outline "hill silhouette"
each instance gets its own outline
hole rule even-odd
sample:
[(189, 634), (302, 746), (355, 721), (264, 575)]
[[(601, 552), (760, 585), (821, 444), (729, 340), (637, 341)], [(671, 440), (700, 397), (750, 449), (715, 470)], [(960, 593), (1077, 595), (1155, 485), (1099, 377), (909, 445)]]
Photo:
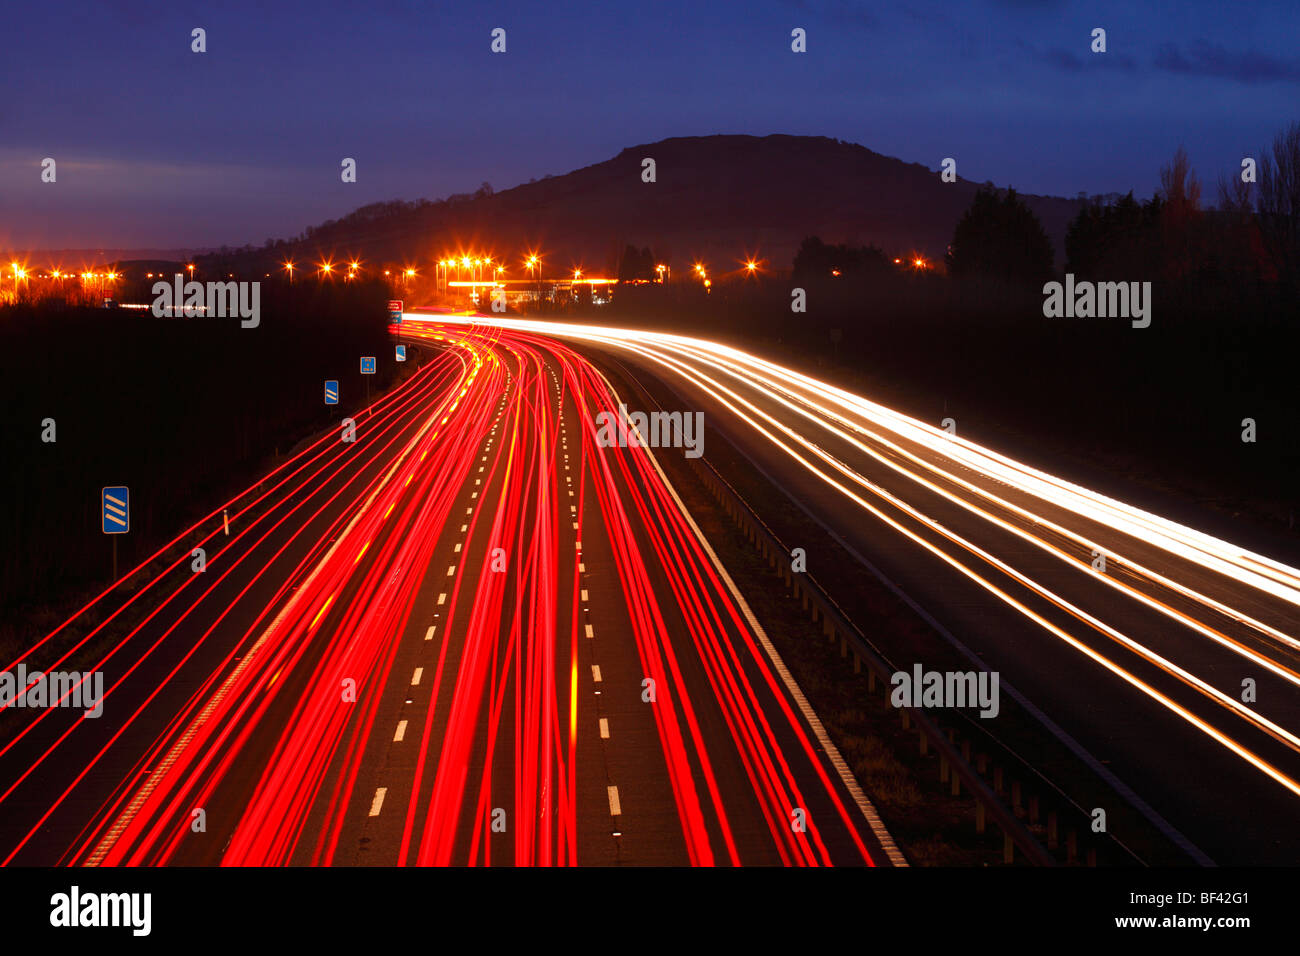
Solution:
[[(831, 138), (775, 134), (677, 137), (624, 149), (610, 160), (494, 193), (486, 183), (478, 192), (429, 201), (375, 203), (274, 246), (276, 252), (357, 256), (373, 261), (424, 263), (462, 248), (511, 255), (531, 247), (547, 253), (548, 273), (579, 264), (589, 269), (611, 268), (626, 245), (647, 246), (678, 268), (701, 257), (723, 272), (745, 254), (761, 255), (774, 269), (788, 269), (801, 240), (813, 234), (828, 242), (872, 243), (892, 253), (914, 250), (934, 259), (944, 255), (957, 222), (981, 184), (965, 179), (943, 184), (937, 171)], [(1024, 194), (1053, 243), (1060, 265), (1066, 226), (1081, 206), (1078, 200)], [(642, 182), (642, 159), (655, 159), (657, 182)]]

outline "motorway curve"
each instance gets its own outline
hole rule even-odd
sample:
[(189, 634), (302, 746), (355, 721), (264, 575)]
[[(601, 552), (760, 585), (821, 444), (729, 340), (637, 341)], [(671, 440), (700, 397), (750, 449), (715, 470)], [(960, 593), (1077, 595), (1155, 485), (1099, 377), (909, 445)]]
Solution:
[(0, 717), (0, 861), (6, 864), (149, 865), (902, 864), (902, 858), (707, 541), (646, 448), (601, 447), (592, 421), (620, 401), (608, 380), (567, 345), (533, 333), (429, 321), (404, 324), (405, 339), (428, 358), (416, 374), (356, 415), (353, 442), (341, 423), (171, 541), (8, 664), (8, 669), (103, 671), (106, 693), (99, 719), (69, 708), (6, 709)]
[(814, 378), (725, 344), (665, 333), (521, 319), (442, 317), (445, 321), (557, 336), (604, 364), (665, 384), (685, 409), (703, 409), (712, 436), (725, 434), (760, 474), (785, 491), (799, 510), (795, 534), (815, 524), (862, 564), (862, 574), (877, 574), (909, 598), (973, 667), (999, 671), (1004, 687), (1194, 861), (1291, 864), (1300, 858), (1300, 829), (1294, 826), (1300, 783), (1300, 572), (1292, 566), (1089, 490)]

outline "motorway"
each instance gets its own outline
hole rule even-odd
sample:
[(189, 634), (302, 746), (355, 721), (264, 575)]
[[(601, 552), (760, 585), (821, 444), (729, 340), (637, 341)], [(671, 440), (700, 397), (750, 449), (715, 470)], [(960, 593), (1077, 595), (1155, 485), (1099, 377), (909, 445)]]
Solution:
[(788, 368), (722, 344), (662, 333), (530, 320), (443, 317), (447, 321), (561, 337), (597, 362), (657, 384), (671, 410), (704, 410), (710, 443), (727, 438), (759, 473), (788, 495), (797, 510), (786, 526), (819, 529), (860, 563), (860, 574), (878, 576), (909, 599), (972, 668), (996, 670), (1008, 692), (1152, 824), (1197, 862), (1292, 864), (1300, 857), (1300, 829), (1294, 826), (1300, 782), (1300, 572), (1284, 563), (1113, 500)]
[(0, 711), (0, 861), (7, 865), (900, 865), (905, 862), (793, 681), (721, 561), (646, 448), (601, 447), (591, 421), (621, 400), (597, 368), (562, 342), (525, 332), (412, 320), (402, 332), (427, 360), (406, 381), (355, 415), (355, 441), (344, 441), (341, 422), (167, 544), (9, 662), (6, 669), (103, 671), (106, 694), (98, 720), (66, 707)]

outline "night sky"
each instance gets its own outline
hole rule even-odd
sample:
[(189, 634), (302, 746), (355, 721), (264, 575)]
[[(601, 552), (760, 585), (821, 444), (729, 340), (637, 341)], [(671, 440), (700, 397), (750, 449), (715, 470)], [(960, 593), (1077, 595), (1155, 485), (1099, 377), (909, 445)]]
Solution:
[[(943, 156), (957, 157), (960, 176), (1039, 193), (1154, 191), (1160, 165), (1184, 143), (1212, 201), (1214, 183), (1300, 115), (1300, 3), (1275, 3), (911, 2), (889, 3), (668, 0), (600, 3), (262, 2), (169, 2), (7, 4), (0, 27), (0, 248), (152, 247), (260, 244), (380, 199), (436, 198), (491, 182), (497, 190), (608, 159), (625, 147), (677, 135), (778, 132), (832, 136), (936, 169)], [(342, 157), (358, 160), (358, 183), (340, 182)], [(58, 161), (58, 183), (40, 183), (40, 160)], [(790, 30), (807, 29), (808, 53), (790, 52)], [(1090, 31), (1106, 28), (1108, 53), (1090, 53)], [(507, 29), (507, 53), (488, 51), (493, 27)], [(207, 30), (207, 53), (190, 53), (190, 30)]]

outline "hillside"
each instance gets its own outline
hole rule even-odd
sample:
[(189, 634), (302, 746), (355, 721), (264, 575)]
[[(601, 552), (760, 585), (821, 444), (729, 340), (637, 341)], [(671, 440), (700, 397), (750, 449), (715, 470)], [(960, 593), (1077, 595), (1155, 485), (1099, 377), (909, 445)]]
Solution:
[[(647, 246), (679, 268), (698, 256), (722, 268), (747, 252), (761, 255), (774, 269), (787, 269), (802, 238), (815, 234), (829, 242), (873, 243), (890, 252), (916, 250), (930, 257), (943, 256), (957, 221), (980, 185), (966, 180), (944, 184), (935, 170), (875, 153), (860, 146), (822, 137), (717, 135), (673, 138), (625, 149), (608, 161), (492, 194), (481, 193), (434, 202), (376, 204), (311, 230), (284, 248), (385, 261), (428, 260), (463, 247), (509, 254), (525, 248), (544, 249), (553, 268), (579, 264), (605, 269), (626, 243)], [(1060, 265), (1065, 228), (1078, 209), (1078, 201), (1053, 197), (1025, 196), (1054, 243)], [(657, 182), (641, 182), (641, 160), (653, 156), (657, 165)]]

